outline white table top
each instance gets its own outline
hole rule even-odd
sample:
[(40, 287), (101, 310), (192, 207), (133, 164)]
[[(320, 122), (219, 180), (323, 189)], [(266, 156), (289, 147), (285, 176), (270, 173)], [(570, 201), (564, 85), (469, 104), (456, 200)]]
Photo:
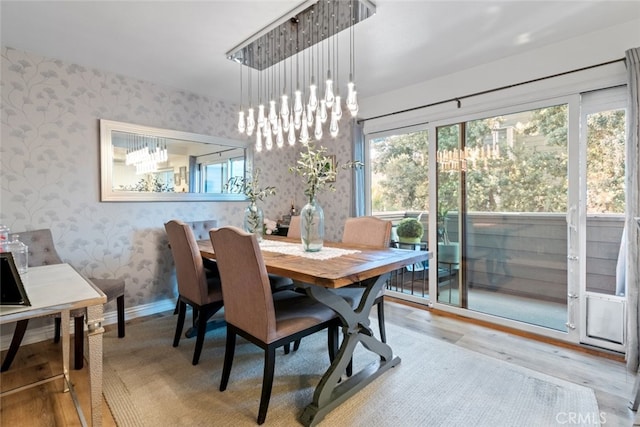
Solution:
[(63, 310), (71, 310), (106, 303), (106, 295), (87, 280), (72, 267), (68, 264), (56, 264), (36, 267), (29, 267), (28, 272), (20, 275), (28, 297), (32, 306), (0, 305), (0, 324), (8, 323), (49, 314), (57, 313)]

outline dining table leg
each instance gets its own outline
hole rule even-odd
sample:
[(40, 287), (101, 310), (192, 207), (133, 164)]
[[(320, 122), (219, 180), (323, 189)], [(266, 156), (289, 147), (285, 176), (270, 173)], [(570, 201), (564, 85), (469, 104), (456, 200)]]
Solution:
[[(321, 379), (314, 393), (313, 400), (304, 410), (301, 417), (301, 422), (307, 426), (312, 426), (317, 424), (332, 410), (348, 399), (387, 370), (399, 364), (401, 360), (398, 356), (394, 356), (391, 347), (376, 338), (370, 326), (369, 314), (377, 296), (390, 277), (389, 273), (362, 282), (365, 287), (362, 297), (355, 308), (331, 289), (305, 283), (305, 288), (308, 295), (334, 310), (341, 319), (344, 338), (342, 342), (337, 356)], [(358, 372), (347, 378), (342, 377), (347, 367), (352, 360), (355, 348), (359, 342), (364, 348), (378, 355), (379, 359), (368, 365)]]

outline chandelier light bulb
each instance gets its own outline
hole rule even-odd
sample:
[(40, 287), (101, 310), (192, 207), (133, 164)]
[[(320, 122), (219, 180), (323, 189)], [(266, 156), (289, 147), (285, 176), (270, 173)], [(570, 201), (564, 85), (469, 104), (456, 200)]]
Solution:
[(313, 83), (309, 86), (310, 93), (309, 97), (308, 106), (311, 110), (313, 112), (315, 112), (318, 106), (317, 90), (317, 86)]
[(262, 136), (260, 127), (258, 127), (256, 131), (256, 142), (255, 146), (256, 152), (261, 152), (262, 150)]
[(304, 111), (302, 100), (302, 94), (300, 90), (296, 90), (294, 94), (294, 102), (293, 111), (295, 116), (301, 115)]
[(326, 79), (326, 84), (325, 99), (327, 108), (331, 108), (333, 105), (335, 97), (334, 96), (333, 86), (333, 82), (330, 77), (330, 73), (328, 73), (329, 75), (327, 81)]
[(269, 121), (265, 121), (264, 137), (265, 137), (265, 147), (269, 152), (273, 147), (273, 140), (271, 128)]
[(338, 96), (335, 96), (335, 100), (333, 108), (332, 113), (335, 113), (336, 116), (339, 121), (342, 117), (342, 114), (341, 99), (340, 95), (336, 95)]
[(246, 128), (245, 113), (244, 111), (240, 111), (239, 113), (238, 126), (238, 132), (241, 133), (245, 133)]
[(307, 125), (310, 129), (313, 125), (314, 116), (314, 112), (311, 107), (312, 106), (307, 105)]
[(300, 133), (300, 142), (304, 144), (305, 145), (307, 145), (310, 139), (309, 135), (307, 122), (306, 115), (302, 115), (302, 121)]
[(339, 127), (338, 123), (339, 121), (335, 112), (332, 112), (329, 130), (331, 136), (335, 138), (338, 135), (339, 131)]
[(326, 123), (328, 117), (327, 110), (326, 101), (323, 99), (320, 100), (320, 105), (318, 110), (320, 114), (319, 115), (320, 120), (322, 124)]
[(288, 114), (286, 115), (282, 115), (281, 118), (281, 126), (284, 132), (288, 132), (290, 125), (290, 115)]
[(276, 104), (274, 100), (270, 100), (272, 101), (269, 101), (270, 106), (268, 116), (268, 118), (272, 126), (272, 127), (277, 123), (277, 119), (278, 117), (276, 111)]
[(301, 116), (303, 115), (295, 113), (297, 114), (294, 114), (294, 118), (293, 122), (295, 130), (300, 130), (302, 122), (301, 121), (302, 117)]
[(278, 127), (276, 137), (276, 144), (278, 148), (282, 148), (284, 145), (284, 139), (282, 125), (281, 119), (278, 119)]
[(288, 122), (288, 117), (290, 113), (288, 97), (285, 93), (281, 97), (281, 107), (280, 114), (283, 119), (286, 117)]
[(259, 128), (263, 128), (265, 123), (264, 105), (262, 104), (261, 103), (258, 107), (258, 113), (257, 124)]
[(322, 122), (320, 116), (320, 110), (319, 108), (316, 112), (316, 118), (314, 135), (316, 140), (319, 141), (321, 140), (323, 135)]
[(246, 122), (246, 131), (248, 136), (252, 136), (255, 126), (254, 109), (249, 107)]
[(351, 81), (348, 85), (348, 93), (346, 103), (347, 107), (351, 113), (354, 118), (359, 111), (359, 107), (357, 99), (357, 92), (355, 89), (355, 84)]
[(294, 126), (290, 126), (289, 128), (288, 135), (288, 142), (290, 146), (294, 146), (296, 141), (295, 131), (294, 130)]

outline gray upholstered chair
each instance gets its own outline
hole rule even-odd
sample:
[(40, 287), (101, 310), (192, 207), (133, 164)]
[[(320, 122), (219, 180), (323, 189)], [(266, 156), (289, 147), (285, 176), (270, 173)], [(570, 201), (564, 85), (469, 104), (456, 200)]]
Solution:
[[(48, 228), (16, 233), (21, 241), (28, 246), (28, 266), (32, 267), (63, 263), (56, 250), (51, 232)], [(117, 304), (118, 337), (125, 337), (124, 303), (125, 283), (124, 279), (110, 279), (88, 278), (92, 283), (106, 294), (108, 302), (116, 298)], [(71, 316), (74, 320), (74, 369), (82, 369), (84, 358), (84, 321), (85, 309), (71, 310)], [(29, 320), (22, 320), (17, 322), (11, 344), (1, 368), (2, 372), (8, 370), (17, 352), (25, 333)], [(60, 342), (61, 317), (56, 315), (55, 322), (54, 342)]]
[[(390, 221), (371, 216), (364, 216), (362, 217), (348, 218), (345, 223), (342, 239), (343, 243), (380, 248), (388, 248), (390, 244), (392, 224)], [(376, 298), (374, 303), (377, 307), (378, 321), (381, 341), (386, 343), (386, 337), (384, 319), (384, 287)], [(351, 302), (359, 301), (363, 291), (362, 287), (356, 285), (343, 288), (337, 290), (337, 293), (346, 298)]]
[(332, 360), (337, 351), (338, 319), (331, 309), (303, 294), (288, 290), (272, 293), (264, 261), (255, 235), (243, 231), (234, 227), (224, 227), (210, 232), (211, 240), (216, 256), (220, 273), (225, 301), (225, 319), (227, 323), (227, 334), (224, 363), (220, 387), (220, 391), (224, 391), (228, 383), (235, 351), (236, 335), (241, 336), (265, 350), (264, 373), (261, 397), (257, 420), (259, 425), (265, 421), (270, 398), (274, 374), (276, 349), (300, 338), (328, 328), (328, 341), (329, 359)]
[(204, 341), (208, 320), (223, 307), (223, 301), (219, 276), (208, 275), (193, 232), (190, 225), (178, 220), (171, 220), (164, 225), (167, 233), (176, 270), (178, 289), (178, 319), (174, 337), (173, 346), (177, 347), (182, 333), (186, 312), (186, 304), (190, 305), (194, 311), (194, 325), (197, 329), (197, 338), (192, 363), (194, 365), (198, 364)]
[[(194, 221), (188, 223), (192, 229), (196, 240), (209, 240), (209, 231), (217, 226), (217, 220), (205, 220), (203, 221)], [(293, 289), (293, 281), (289, 278), (272, 274), (269, 274), (270, 283), (273, 291), (285, 290), (289, 290)], [(216, 261), (204, 258), (204, 267), (213, 274), (218, 275)]]
[(301, 238), (300, 217), (301, 216), (297, 215), (291, 217), (289, 226), (287, 234), (287, 237), (292, 238)]
[[(193, 221), (187, 223), (191, 228), (196, 241), (201, 240), (209, 240), (209, 230), (217, 227), (217, 220), (203, 220), (201, 221)], [(203, 260), (205, 268), (213, 275), (218, 276), (217, 266), (214, 260), (204, 258)]]

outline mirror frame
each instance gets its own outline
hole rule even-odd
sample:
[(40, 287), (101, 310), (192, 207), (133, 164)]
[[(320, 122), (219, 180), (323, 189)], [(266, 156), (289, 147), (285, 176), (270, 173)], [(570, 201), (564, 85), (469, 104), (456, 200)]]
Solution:
[(151, 135), (159, 137), (234, 147), (245, 149), (245, 177), (252, 164), (252, 150), (248, 149), (248, 143), (225, 138), (174, 130), (165, 129), (108, 120), (100, 118), (101, 188), (101, 202), (174, 202), (197, 201), (247, 201), (245, 194), (211, 193), (155, 192), (113, 191), (113, 165), (114, 159), (112, 145), (112, 131)]

